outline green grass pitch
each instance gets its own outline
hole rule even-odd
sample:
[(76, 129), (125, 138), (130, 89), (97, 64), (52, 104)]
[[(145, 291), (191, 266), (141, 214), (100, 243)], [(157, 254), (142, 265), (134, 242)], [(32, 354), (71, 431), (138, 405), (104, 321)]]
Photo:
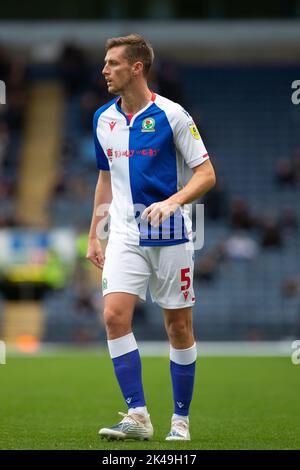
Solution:
[(8, 357), (6, 365), (0, 365), (0, 449), (130, 449), (162, 450), (175, 449), (300, 449), (300, 407), (299, 403), (300, 377), (300, 367), (292, 364), (290, 358), (252, 358), (232, 357), (212, 358), (199, 357), (198, 362), (194, 396), (190, 416), (190, 426), (192, 441), (177, 443), (163, 441), (168, 432), (172, 408), (171, 385), (169, 373), (169, 361), (167, 357), (143, 358), (143, 372), (145, 393), (155, 432), (152, 442), (116, 442), (99, 441), (98, 428), (113, 424), (119, 420), (117, 412), (126, 410), (114, 376), (111, 362), (107, 355), (99, 356), (92, 353), (54, 355), (50, 357)]

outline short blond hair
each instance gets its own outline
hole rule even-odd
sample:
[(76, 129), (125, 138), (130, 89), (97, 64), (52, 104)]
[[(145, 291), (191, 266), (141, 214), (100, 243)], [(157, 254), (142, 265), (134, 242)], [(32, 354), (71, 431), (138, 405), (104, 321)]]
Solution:
[(121, 46), (126, 46), (125, 53), (126, 58), (130, 64), (132, 64), (138, 61), (142, 62), (144, 66), (144, 75), (148, 74), (154, 59), (154, 52), (152, 47), (150, 43), (144, 39), (141, 35), (137, 34), (129, 34), (131, 35), (121, 37), (117, 37), (108, 39), (106, 43), (106, 51), (114, 47)]

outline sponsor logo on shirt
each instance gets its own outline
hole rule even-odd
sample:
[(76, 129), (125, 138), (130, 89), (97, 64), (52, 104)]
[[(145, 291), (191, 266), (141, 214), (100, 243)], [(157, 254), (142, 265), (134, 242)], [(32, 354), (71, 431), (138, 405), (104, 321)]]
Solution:
[(193, 121), (188, 123), (188, 127), (190, 132), (194, 139), (198, 140), (200, 139), (200, 135), (198, 130), (194, 122)]
[(150, 117), (145, 119), (144, 119), (142, 123), (141, 132), (155, 132), (155, 119)]
[(160, 150), (159, 148), (134, 149), (120, 150), (113, 150), (112, 148), (108, 148), (106, 152), (107, 152), (107, 156), (110, 162), (112, 162), (113, 157), (115, 158), (128, 157), (139, 156), (139, 155), (143, 156), (156, 157)]
[(112, 148), (108, 148), (110, 149), (107, 149), (107, 156), (110, 162), (112, 162), (113, 153), (113, 149)]

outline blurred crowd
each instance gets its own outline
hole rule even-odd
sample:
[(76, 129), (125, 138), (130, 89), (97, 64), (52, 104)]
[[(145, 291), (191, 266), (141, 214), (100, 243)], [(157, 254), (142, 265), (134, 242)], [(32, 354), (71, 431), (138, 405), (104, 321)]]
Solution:
[(0, 228), (8, 226), (13, 227), (19, 225), (15, 215), (13, 203), (17, 188), (17, 184), (20, 142), (23, 129), (27, 97), (28, 78), (27, 71), (28, 71), (26, 63), (21, 56), (13, 56), (4, 47), (0, 45), (0, 79), (6, 84), (6, 104), (0, 104), (0, 210)]
[(300, 149), (296, 149), (292, 159), (288, 159), (282, 158), (277, 161), (275, 172), (275, 180), (279, 187), (287, 186), (293, 187), (300, 186)]
[(231, 197), (230, 192), (225, 186), (224, 179), (220, 176), (215, 187), (200, 202), (205, 202), (205, 217), (209, 220), (222, 222), (228, 229), (229, 235), (214, 246), (210, 250), (200, 257), (195, 266), (195, 277), (200, 281), (210, 281), (214, 280), (218, 272), (218, 267), (222, 261), (229, 259), (236, 260), (251, 260), (256, 258), (262, 250), (280, 250), (293, 237), (298, 234), (299, 226), (296, 213), (292, 207), (286, 206), (279, 216), (275, 213), (267, 212), (254, 213), (249, 207), (246, 200), (240, 197)]

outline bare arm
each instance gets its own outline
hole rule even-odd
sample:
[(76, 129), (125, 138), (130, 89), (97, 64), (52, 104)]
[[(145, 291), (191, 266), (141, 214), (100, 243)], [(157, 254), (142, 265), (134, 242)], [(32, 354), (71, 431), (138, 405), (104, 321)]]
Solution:
[(108, 171), (101, 170), (99, 174), (98, 180), (95, 191), (94, 204), (92, 219), (89, 233), (88, 244), (88, 248), (86, 258), (88, 259), (99, 268), (103, 270), (104, 261), (104, 257), (99, 239), (97, 237), (97, 227), (100, 221), (105, 221), (108, 217), (108, 211), (100, 211), (100, 215), (97, 215), (100, 205), (107, 205), (107, 209), (111, 203), (112, 199), (111, 180), (110, 172)]
[(214, 186), (216, 182), (216, 178), (215, 174), (214, 169), (210, 160), (208, 159), (203, 163), (193, 168), (193, 175), (185, 187), (173, 195), (168, 199), (170, 202), (174, 202), (179, 204), (180, 206), (186, 204), (190, 203), (200, 198)]
[(154, 227), (158, 227), (163, 221), (175, 212), (178, 207), (198, 199), (211, 189), (215, 185), (216, 179), (214, 169), (209, 159), (203, 163), (193, 168), (193, 175), (185, 187), (165, 200), (163, 201), (151, 204), (142, 214), (142, 218), (148, 218), (148, 220)]

